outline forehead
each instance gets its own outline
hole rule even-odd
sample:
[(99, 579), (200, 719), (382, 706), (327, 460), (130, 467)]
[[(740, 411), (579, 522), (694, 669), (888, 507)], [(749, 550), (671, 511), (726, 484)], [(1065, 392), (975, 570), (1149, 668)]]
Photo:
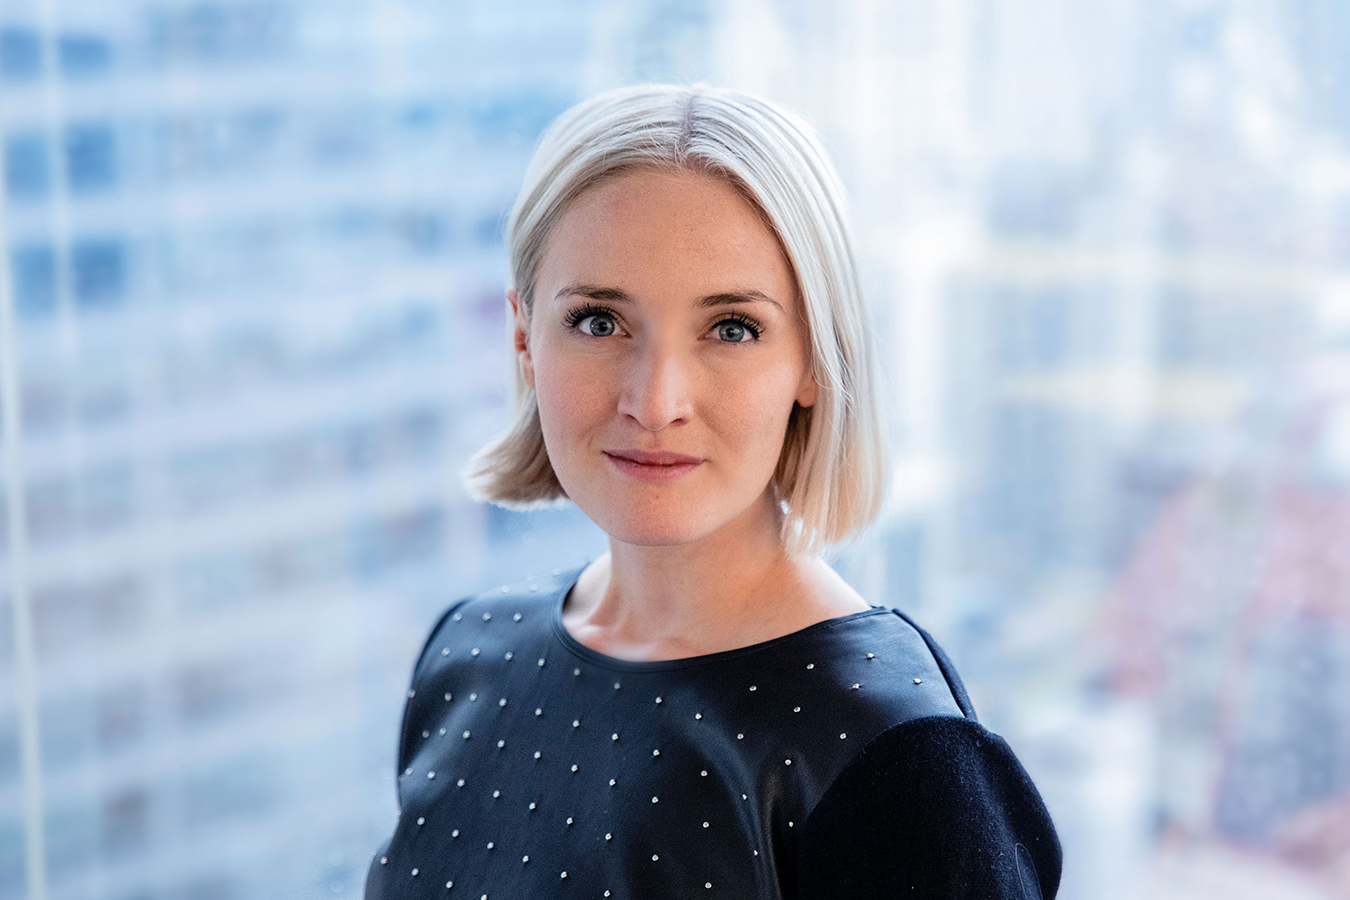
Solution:
[(555, 225), (544, 248), (537, 282), (546, 294), (556, 280), (612, 283), (641, 297), (646, 292), (700, 295), (730, 290), (760, 290), (787, 306), (795, 294), (795, 282), (780, 244), (755, 207), (736, 188), (724, 180), (704, 173), (643, 169), (604, 180), (576, 198)]

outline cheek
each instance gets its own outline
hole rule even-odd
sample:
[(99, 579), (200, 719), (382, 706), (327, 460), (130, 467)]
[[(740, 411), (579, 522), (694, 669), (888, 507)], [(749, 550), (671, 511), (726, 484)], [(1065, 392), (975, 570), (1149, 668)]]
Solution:
[(605, 410), (612, 402), (607, 393), (607, 385), (610, 381), (594, 371), (594, 365), (566, 355), (555, 355), (545, 348), (535, 358), (537, 400), (547, 448), (551, 457), (566, 454), (576, 436), (605, 417)]
[(719, 423), (719, 429), (737, 447), (763, 464), (771, 471), (776, 464), (796, 396), (800, 373), (793, 366), (783, 365), (766, 370), (748, 372), (740, 377), (720, 378), (709, 393), (708, 415)]

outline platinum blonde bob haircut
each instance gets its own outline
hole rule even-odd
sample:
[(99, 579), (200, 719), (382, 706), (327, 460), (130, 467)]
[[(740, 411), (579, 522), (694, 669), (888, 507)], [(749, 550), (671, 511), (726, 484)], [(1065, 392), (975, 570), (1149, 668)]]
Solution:
[[(648, 85), (611, 90), (570, 108), (546, 129), (525, 172), (523, 185), (506, 226), (512, 280), (527, 316), (531, 315), (537, 273), (551, 232), (572, 202), (601, 181), (641, 169), (687, 170), (723, 179), (750, 201), (779, 241), (795, 277), (810, 336), (812, 370), (819, 387), (814, 406), (793, 408), (772, 483), (784, 512), (783, 539), (793, 553), (843, 541), (869, 525), (880, 511), (887, 482), (887, 455), (868, 318), (861, 292), (841, 183), (818, 138), (800, 117), (760, 98), (729, 89)], [(474, 456), (465, 471), (466, 486), (475, 497), (513, 508), (527, 508), (566, 498), (546, 452), (535, 391), (526, 385), (517, 362), (515, 415), (511, 426)]]

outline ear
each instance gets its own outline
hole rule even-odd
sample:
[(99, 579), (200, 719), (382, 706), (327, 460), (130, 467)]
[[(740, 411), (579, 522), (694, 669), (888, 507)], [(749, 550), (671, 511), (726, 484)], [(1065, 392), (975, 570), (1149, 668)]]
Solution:
[(519, 360), (523, 379), (532, 390), (535, 386), (535, 377), (533, 361), (529, 345), (529, 322), (526, 311), (518, 293), (513, 287), (506, 292), (512, 324), (512, 346)]
[(812, 367), (808, 365), (807, 369), (803, 376), (796, 399), (797, 405), (804, 407), (811, 407), (816, 403), (818, 392), (818, 385)]

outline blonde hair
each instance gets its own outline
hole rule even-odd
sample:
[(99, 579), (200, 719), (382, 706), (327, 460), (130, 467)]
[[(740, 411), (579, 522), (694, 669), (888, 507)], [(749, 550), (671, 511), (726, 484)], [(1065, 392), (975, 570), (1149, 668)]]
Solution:
[[(523, 185), (506, 227), (513, 283), (528, 317), (532, 308), (536, 277), (549, 233), (575, 199), (602, 180), (643, 167), (688, 170), (720, 177), (739, 190), (758, 211), (781, 243), (796, 279), (811, 338), (812, 371), (819, 387), (813, 407), (794, 406), (772, 482), (785, 513), (783, 539), (791, 551), (800, 552), (845, 540), (871, 523), (881, 509), (887, 478), (885, 431), (878, 403), (874, 357), (841, 184), (816, 135), (800, 117), (763, 99), (729, 89), (645, 85), (608, 91), (569, 109), (545, 130), (525, 173)], [(566, 498), (545, 449), (535, 392), (525, 384), (518, 362), (516, 372), (516, 409), (513, 424), (474, 456), (465, 471), (466, 486), (478, 498), (513, 508), (526, 508)]]

